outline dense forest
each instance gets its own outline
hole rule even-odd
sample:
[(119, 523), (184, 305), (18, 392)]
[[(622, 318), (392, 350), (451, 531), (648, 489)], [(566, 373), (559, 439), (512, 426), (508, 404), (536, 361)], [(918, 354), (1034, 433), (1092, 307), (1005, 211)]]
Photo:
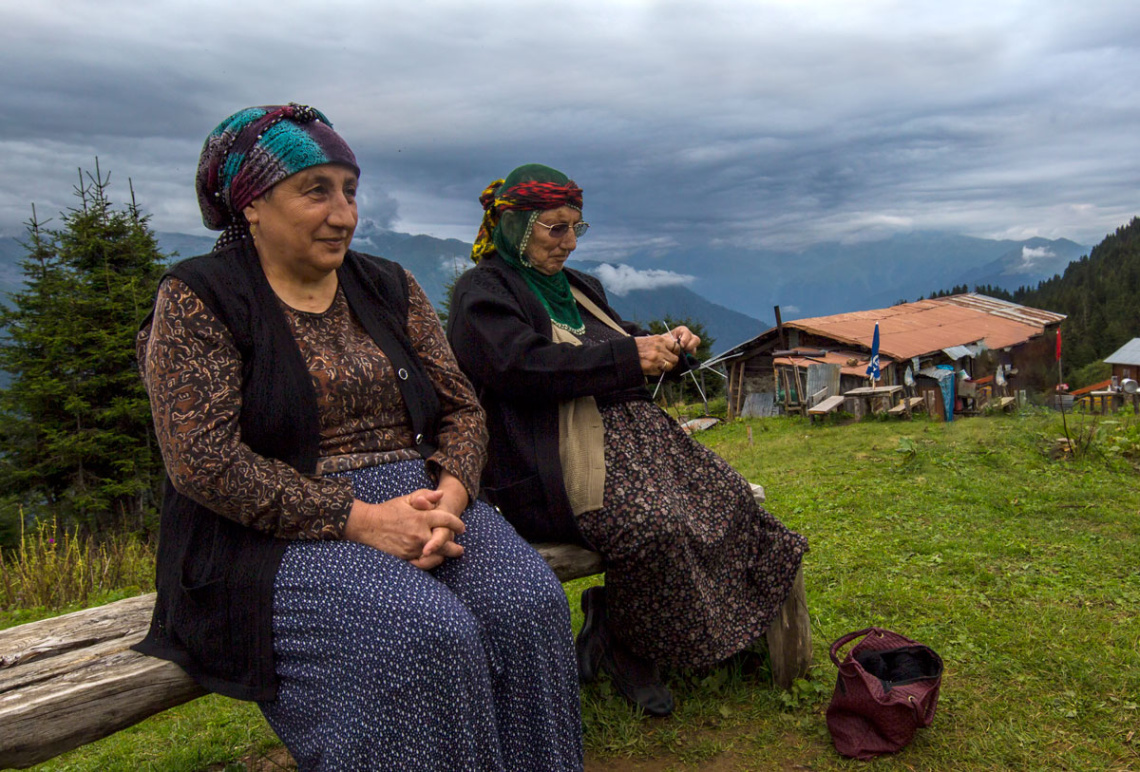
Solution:
[(1014, 302), (1068, 315), (1061, 327), (1065, 343), (1064, 360), (1066, 371), (1078, 369), (1105, 358), (1131, 339), (1140, 335), (1140, 218), (1134, 218), (1130, 223), (1119, 228), (1091, 250), (1089, 255), (1071, 263), (1061, 275), (1040, 283), (1035, 289), (1023, 288), (1012, 294)]
[[(1062, 327), (1064, 346), (1063, 363), (1066, 377), (1083, 370), (1096, 374), (1077, 379), (1077, 385), (1108, 372), (1109, 367), (1098, 367), (1098, 363), (1134, 337), (1140, 336), (1140, 219), (1136, 218), (1109, 235), (1086, 256), (1069, 264), (1064, 273), (1039, 283), (1036, 288), (1022, 287), (1012, 292), (993, 286), (975, 286), (974, 291), (988, 296), (1067, 315)], [(966, 284), (931, 293), (931, 299), (970, 291)]]

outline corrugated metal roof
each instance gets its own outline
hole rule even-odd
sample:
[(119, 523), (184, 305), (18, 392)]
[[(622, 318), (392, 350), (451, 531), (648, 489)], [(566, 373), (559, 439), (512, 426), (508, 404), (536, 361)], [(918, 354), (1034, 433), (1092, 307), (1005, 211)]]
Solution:
[(952, 346), (941, 349), (951, 360), (956, 361), (965, 358), (973, 358), (975, 355), (975, 348), (966, 346)]
[(1018, 322), (1042, 328), (1050, 324), (1058, 323), (1064, 319), (1065, 315), (1029, 307), (987, 296), (976, 293), (968, 293), (936, 299), (940, 301), (969, 308), (976, 308), (992, 315)]
[(918, 374), (924, 376), (936, 379), (940, 381), (948, 378), (952, 378), (956, 377), (956, 371), (943, 368), (927, 367), (920, 370)]
[(918, 301), (880, 309), (789, 321), (785, 326), (870, 350), (875, 324), (880, 323), (880, 354), (899, 359), (910, 358), (952, 347), (984, 342), (989, 349), (999, 349), (1021, 343), (1042, 333), (1045, 325), (1060, 322), (1064, 315), (1033, 309), (971, 293), (964, 295)]
[(1140, 365), (1140, 338), (1134, 338), (1104, 360), (1108, 364), (1132, 365)]
[(989, 349), (983, 340), (974, 344), (963, 346), (950, 346), (941, 350), (951, 359), (955, 361), (964, 358), (974, 358)]

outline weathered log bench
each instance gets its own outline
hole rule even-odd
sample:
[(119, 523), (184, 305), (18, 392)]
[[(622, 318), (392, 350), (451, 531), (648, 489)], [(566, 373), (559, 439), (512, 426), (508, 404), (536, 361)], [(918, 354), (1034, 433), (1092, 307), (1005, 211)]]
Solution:
[[(206, 693), (175, 664), (136, 653), (128, 648), (142, 638), (148, 628), (155, 598), (152, 593), (0, 631), (0, 769), (27, 767), (108, 735)], [(774, 679), (784, 689), (806, 672), (811, 663), (810, 625), (801, 570), (790, 597), (767, 634)], [(601, 555), (567, 544), (540, 544), (535, 546), (562, 582), (604, 572)], [(764, 499), (763, 488), (754, 484), (754, 494), (761, 503)]]

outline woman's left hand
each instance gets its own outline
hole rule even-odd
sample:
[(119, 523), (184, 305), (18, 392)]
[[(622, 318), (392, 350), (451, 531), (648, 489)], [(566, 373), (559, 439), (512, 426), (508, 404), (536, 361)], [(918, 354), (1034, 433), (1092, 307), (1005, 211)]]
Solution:
[(682, 349), (691, 354), (695, 353), (702, 339), (695, 334), (686, 326), (680, 325), (671, 330), (669, 334), (676, 340), (678, 340)]

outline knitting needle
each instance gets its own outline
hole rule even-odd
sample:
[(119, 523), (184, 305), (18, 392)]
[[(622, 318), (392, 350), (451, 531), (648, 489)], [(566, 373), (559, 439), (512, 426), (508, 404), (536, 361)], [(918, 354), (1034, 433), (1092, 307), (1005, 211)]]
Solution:
[[(663, 369), (660, 375), (654, 391), (652, 397), (655, 401), (663, 383), (666, 371)], [(663, 320), (662, 323), (665, 335), (669, 335), (669, 327)], [(673, 336), (677, 343), (680, 351), (681, 347), (680, 341), (678, 336)]]
[[(706, 409), (706, 415), (708, 412), (708, 406), (707, 399), (702, 389), (692, 368), (690, 367), (687, 372), (690, 375)], [(679, 335), (674, 334), (673, 336), (678, 345), (679, 357), (685, 357), (686, 353), (683, 349)], [(662, 324), (667, 334), (669, 331), (669, 326), (662, 320)], [(656, 390), (653, 397), (656, 398)], [(665, 374), (662, 373), (662, 380)], [(658, 385), (660, 387), (660, 380)]]

